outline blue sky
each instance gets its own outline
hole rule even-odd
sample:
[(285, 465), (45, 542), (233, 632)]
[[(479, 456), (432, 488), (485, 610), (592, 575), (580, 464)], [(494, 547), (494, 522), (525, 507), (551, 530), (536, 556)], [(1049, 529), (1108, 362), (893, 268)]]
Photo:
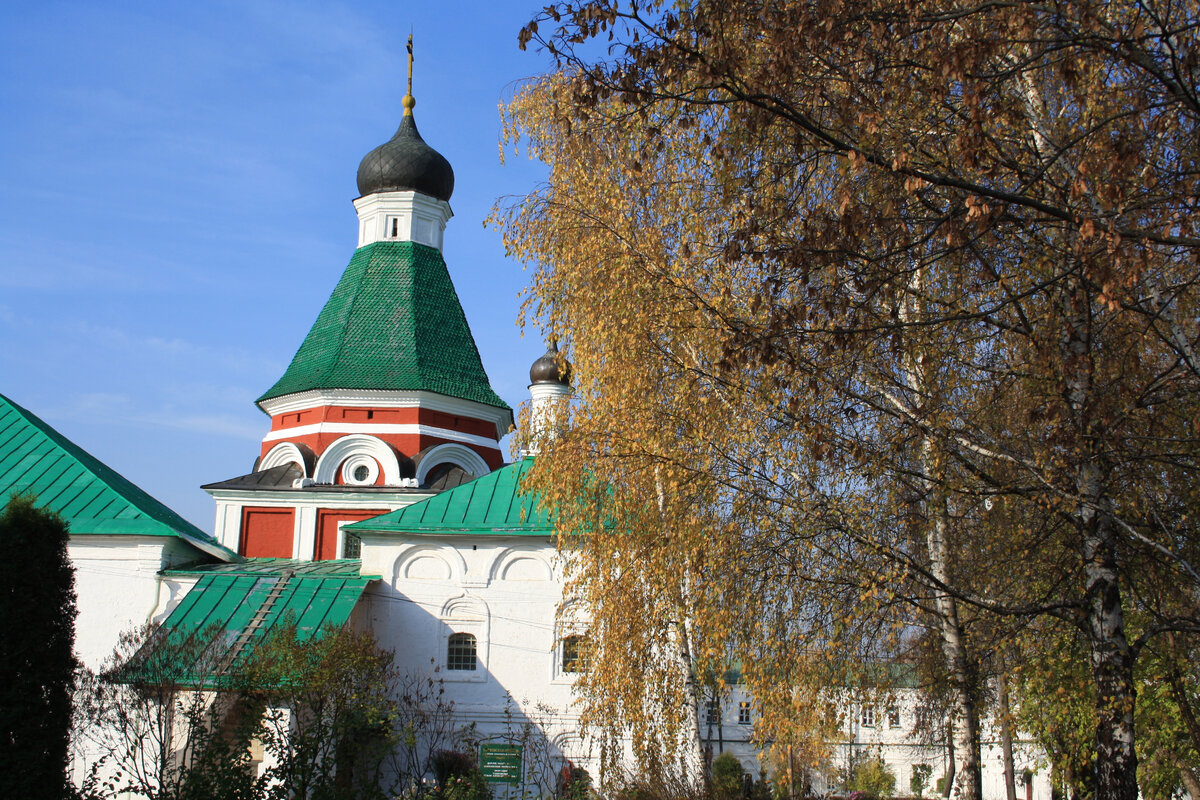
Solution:
[(513, 408), (527, 399), (528, 366), (545, 348), (534, 330), (522, 337), (514, 322), (529, 273), (505, 258), (498, 233), (482, 224), (497, 198), (526, 194), (545, 173), (523, 156), (500, 161), (498, 105), (526, 79), (550, 68), (546, 56), (517, 49), (516, 33), (539, 4), (515, 2), (307, 2), (73, 3), (1, 1), (0, 9), (0, 390), (208, 532), (212, 530), (213, 504), (198, 486), (249, 472), (269, 421), (252, 402), (281, 375), (354, 251), (356, 172), (361, 157), (391, 136), (400, 119), (406, 72), (405, 38), (415, 33), (415, 114), (424, 139), (449, 159), (457, 176), (444, 253), (494, 388)]

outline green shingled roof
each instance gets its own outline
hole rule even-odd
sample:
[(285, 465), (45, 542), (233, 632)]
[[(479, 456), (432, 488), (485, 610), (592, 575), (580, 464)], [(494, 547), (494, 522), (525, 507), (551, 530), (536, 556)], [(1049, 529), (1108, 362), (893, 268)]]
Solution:
[(259, 398), (258, 402), (298, 392), (319, 389), (350, 389), (427, 391), (509, 409), (491, 387), (442, 255), (437, 249), (412, 242), (378, 242), (359, 248), (282, 378)]
[(386, 514), (346, 526), (346, 530), (398, 532), (422, 534), (481, 534), (553, 536), (553, 522), (539, 505), (536, 495), (520, 493), (520, 481), (533, 463), (532, 459), (526, 458), (428, 499)]
[(0, 394), (0, 508), (15, 494), (30, 493), (35, 496), (35, 506), (57, 512), (68, 523), (70, 535), (123, 534), (154, 536), (176, 536), (209, 553), (228, 560), (239, 558), (215, 540), (69, 440), (39, 418)]

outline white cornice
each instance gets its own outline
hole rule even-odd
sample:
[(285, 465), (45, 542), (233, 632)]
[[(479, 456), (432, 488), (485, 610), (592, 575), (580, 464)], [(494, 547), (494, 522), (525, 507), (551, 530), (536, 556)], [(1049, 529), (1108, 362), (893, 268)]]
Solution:
[(351, 509), (359, 509), (373, 505), (399, 508), (435, 496), (435, 492), (407, 490), (379, 491), (326, 491), (314, 487), (302, 489), (276, 488), (262, 488), (253, 490), (212, 488), (205, 489), (216, 501), (266, 507), (297, 508), (301, 507)]
[(262, 401), (259, 405), (270, 416), (301, 411), (326, 406), (387, 409), (424, 408), (456, 416), (463, 416), (495, 423), (497, 430), (497, 439), (501, 438), (508, 433), (508, 427), (512, 422), (511, 410), (430, 392), (416, 391), (354, 390), (308, 390)]
[(498, 442), (490, 438), (442, 428), (414, 423), (402, 424), (387, 424), (370, 422), (358, 423), (343, 422), (339, 423), (323, 422), (280, 429), (268, 433), (263, 439), (264, 443), (323, 433), (334, 434), (364, 434), (376, 436), (389, 435), (417, 435), (430, 436), (496, 450), (501, 450)]

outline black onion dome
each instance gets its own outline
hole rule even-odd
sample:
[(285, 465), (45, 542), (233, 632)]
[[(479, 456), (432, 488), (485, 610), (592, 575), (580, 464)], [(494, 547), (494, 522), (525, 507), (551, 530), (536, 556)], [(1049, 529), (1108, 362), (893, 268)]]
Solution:
[(410, 114), (406, 114), (392, 139), (368, 153), (361, 162), (357, 174), (357, 184), (361, 196), (382, 191), (416, 191), (448, 202), (454, 189), (454, 174), (450, 164), (441, 154), (426, 144), (419, 134), (414, 117)]
[(552, 383), (564, 385), (570, 385), (572, 367), (569, 361), (559, 354), (556, 342), (552, 342), (546, 352), (533, 363), (530, 370), (530, 384), (539, 384)]

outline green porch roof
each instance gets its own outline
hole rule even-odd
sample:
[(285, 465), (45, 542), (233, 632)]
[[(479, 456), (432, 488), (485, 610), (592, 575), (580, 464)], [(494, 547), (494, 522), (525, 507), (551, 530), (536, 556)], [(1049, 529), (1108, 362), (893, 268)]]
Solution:
[(297, 640), (302, 642), (320, 635), (321, 631), (344, 626), (367, 585), (380, 576), (359, 574), (359, 561), (346, 560), (327, 562), (300, 562), (288, 559), (249, 559), (242, 563), (166, 571), (171, 576), (197, 575), (198, 580), (161, 625), (165, 638), (132, 662), (124, 676), (126, 680), (166, 681), (219, 687), (237, 672), (237, 666), (266, 637), (284, 625), (295, 625)]
[(58, 513), (67, 522), (71, 536), (108, 534), (118, 535), (175, 536), (210, 554), (226, 560), (241, 558), (65, 437), (39, 418), (0, 394), (0, 509), (14, 494), (29, 493), (35, 496), (35, 506)]
[(257, 402), (308, 390), (337, 389), (428, 391), (509, 410), (508, 406), (492, 389), (442, 255), (437, 249), (412, 242), (378, 242), (357, 249), (343, 275), (283, 376)]
[(345, 526), (349, 530), (358, 532), (367, 531), (398, 532), (420, 534), (459, 534), (553, 536), (554, 527), (549, 515), (541, 509), (537, 496), (520, 492), (520, 482), (533, 463), (533, 459), (525, 458), (464, 484), (393, 512)]

